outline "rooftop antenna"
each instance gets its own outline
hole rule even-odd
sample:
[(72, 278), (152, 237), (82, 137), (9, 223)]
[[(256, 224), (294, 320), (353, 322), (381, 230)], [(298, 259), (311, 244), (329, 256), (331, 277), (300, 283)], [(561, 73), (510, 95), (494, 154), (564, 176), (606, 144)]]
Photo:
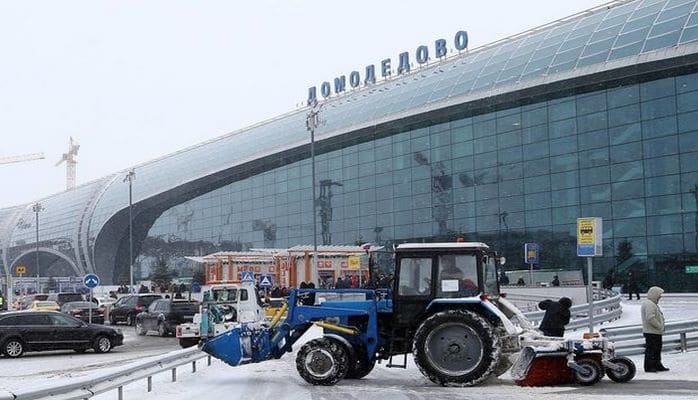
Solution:
[(66, 163), (66, 190), (70, 190), (76, 187), (76, 168), (77, 162), (76, 157), (80, 147), (80, 145), (70, 137), (68, 149), (67, 153), (63, 153), (62, 158), (54, 165), (57, 166), (64, 162)]

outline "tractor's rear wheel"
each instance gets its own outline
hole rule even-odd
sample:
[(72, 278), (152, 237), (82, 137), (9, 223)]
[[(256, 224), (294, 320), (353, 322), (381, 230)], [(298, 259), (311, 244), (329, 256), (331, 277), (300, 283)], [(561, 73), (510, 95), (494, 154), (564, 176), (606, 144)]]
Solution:
[(368, 375), (372, 370), (375, 366), (376, 362), (375, 356), (372, 361), (368, 361), (368, 357), (366, 351), (362, 348), (355, 348), (354, 354), (350, 356), (349, 365), (348, 370), (346, 374), (346, 379), (360, 379)]
[(345, 345), (336, 340), (324, 337), (312, 340), (303, 345), (297, 354), (296, 363), (297, 370), (302, 378), (313, 385), (323, 385), (328, 386), (333, 385), (346, 376), (349, 366), (349, 355)]
[(413, 346), (413, 352), (416, 363), (423, 375), (435, 383), (445, 386), (474, 386), (486, 380), (493, 372), (500, 360), (501, 354), (499, 339), (490, 323), (476, 313), (466, 310), (447, 310), (435, 314), (426, 319), (420, 326), (415, 335)]

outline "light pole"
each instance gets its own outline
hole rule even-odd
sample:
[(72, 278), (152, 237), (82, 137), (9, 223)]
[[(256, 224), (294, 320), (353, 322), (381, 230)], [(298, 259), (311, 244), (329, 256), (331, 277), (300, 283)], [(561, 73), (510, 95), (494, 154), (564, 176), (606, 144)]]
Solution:
[(35, 256), (36, 264), (37, 291), (37, 293), (41, 293), (40, 282), (40, 275), (39, 252), (39, 213), (44, 210), (44, 209), (41, 203), (38, 202), (33, 205), (32, 209), (35, 214), (36, 238), (36, 252)]
[(311, 277), (317, 264), (316, 260), (317, 254), (317, 227), (316, 218), (317, 220), (316, 211), (316, 187), (315, 183), (316, 179), (315, 158), (315, 145), (314, 134), (320, 123), (319, 115), (322, 105), (318, 105), (317, 101), (313, 101), (313, 102), (307, 116), (306, 123), (307, 130), (310, 132), (311, 140), (310, 146), (311, 154), (312, 196), (313, 197), (312, 204), (312, 212), (313, 216), (312, 220), (313, 224), (313, 256), (312, 260)]
[(134, 293), (134, 287), (133, 264), (133, 217), (132, 210), (133, 206), (132, 193), (132, 184), (136, 177), (134, 169), (130, 169), (122, 182), (128, 182), (129, 188), (129, 289), (129, 293)]

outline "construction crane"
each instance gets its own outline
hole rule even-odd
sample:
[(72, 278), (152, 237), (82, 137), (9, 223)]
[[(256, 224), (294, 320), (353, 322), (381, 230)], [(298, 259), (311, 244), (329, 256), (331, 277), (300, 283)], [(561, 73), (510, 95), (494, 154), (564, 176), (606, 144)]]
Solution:
[(67, 153), (63, 153), (62, 158), (54, 165), (57, 166), (64, 162), (66, 163), (66, 190), (70, 190), (76, 187), (76, 168), (77, 162), (76, 158), (80, 145), (70, 137), (68, 149)]
[(27, 161), (31, 161), (46, 158), (43, 152), (39, 153), (34, 153), (16, 156), (0, 157), (0, 165), (7, 164), (18, 163)]

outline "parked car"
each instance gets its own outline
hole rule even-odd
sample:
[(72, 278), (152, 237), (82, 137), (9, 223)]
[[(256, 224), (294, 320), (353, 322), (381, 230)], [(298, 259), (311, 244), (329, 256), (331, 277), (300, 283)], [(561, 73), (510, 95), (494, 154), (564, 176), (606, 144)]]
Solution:
[(152, 330), (156, 330), (160, 336), (165, 336), (174, 333), (177, 325), (188, 322), (193, 322), (194, 315), (198, 313), (200, 304), (198, 301), (193, 301), (165, 299), (159, 299), (150, 304), (147, 310), (136, 315), (136, 333), (141, 336)]
[(124, 322), (128, 325), (134, 325), (136, 315), (141, 312), (146, 310), (150, 304), (154, 301), (162, 298), (162, 296), (157, 294), (136, 294), (132, 295), (128, 295), (120, 298), (110, 307), (109, 316), (109, 321), (111, 325), (115, 325), (120, 322)]
[(59, 311), (60, 309), (59, 305), (54, 301), (40, 301), (36, 300), (38, 301), (33, 301), (29, 309), (33, 311)]
[(98, 353), (105, 353), (111, 351), (113, 347), (123, 345), (123, 335), (120, 330), (99, 325), (87, 324), (80, 320), (71, 316), (56, 312), (45, 311), (27, 312), (15, 311), (0, 314), (0, 349), (6, 357), (14, 358), (22, 356), (25, 352), (55, 350), (73, 350), (77, 352), (83, 352), (91, 348)]
[(104, 324), (105, 318), (105, 308), (96, 304), (97, 303), (86, 301), (79, 302), (70, 302), (66, 303), (61, 307), (60, 311), (64, 313), (80, 319), (85, 322), (90, 322), (90, 309), (91, 311), (91, 323)]
[(82, 294), (79, 293), (61, 292), (59, 293), (53, 293), (49, 294), (46, 300), (55, 301), (60, 306), (68, 302), (81, 301), (85, 300)]

